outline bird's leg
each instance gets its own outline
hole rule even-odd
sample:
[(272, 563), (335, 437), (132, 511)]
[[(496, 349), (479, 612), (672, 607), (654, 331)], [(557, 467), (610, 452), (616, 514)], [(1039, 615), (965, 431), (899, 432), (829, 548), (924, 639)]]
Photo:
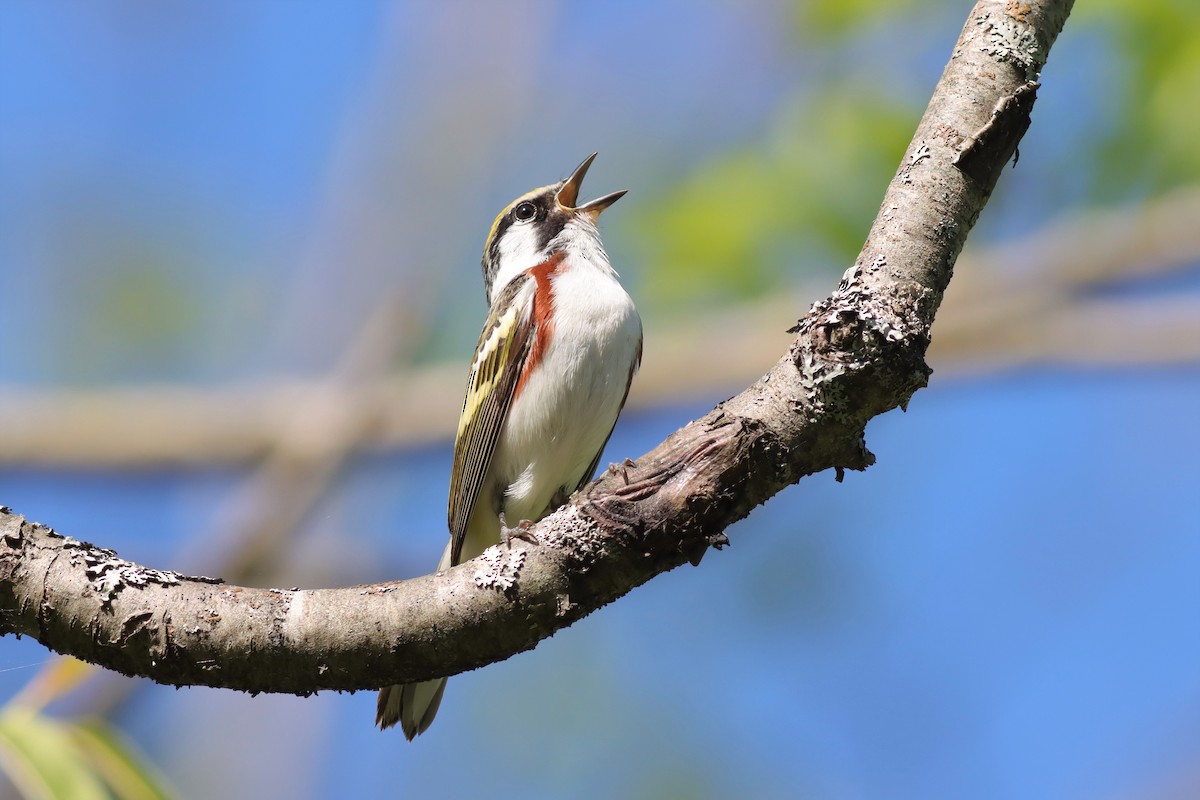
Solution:
[(537, 542), (536, 538), (530, 530), (533, 524), (530, 520), (524, 519), (520, 520), (515, 527), (509, 528), (506, 523), (505, 512), (501, 510), (499, 516), (502, 542), (511, 549), (511, 540), (515, 538), (536, 544)]

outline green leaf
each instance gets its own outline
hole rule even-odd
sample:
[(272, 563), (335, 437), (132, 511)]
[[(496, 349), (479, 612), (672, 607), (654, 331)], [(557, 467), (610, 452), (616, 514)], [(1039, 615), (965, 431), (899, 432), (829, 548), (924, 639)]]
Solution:
[(23, 796), (43, 800), (107, 800), (109, 794), (75, 744), (65, 725), (24, 709), (12, 709), (0, 714), (0, 766)]
[(763, 137), (698, 165), (690, 175), (644, 201), (623, 228), (654, 269), (648, 270), (638, 286), (639, 296), (659, 311), (671, 312), (761, 297), (784, 288), (798, 268), (841, 270), (855, 255), (878, 207), (878, 195), (894, 171), (919, 112), (881, 90), (836, 82), (817, 93), (799, 94), (779, 106)]
[(819, 41), (838, 40), (851, 37), (866, 28), (909, 15), (917, 4), (912, 0), (811, 0), (796, 4), (795, 17), (796, 30), (803, 40)]
[(79, 749), (116, 796), (125, 800), (169, 800), (175, 797), (174, 791), (169, 788), (164, 776), (158, 773), (144, 756), (136, 751), (115, 728), (100, 720), (88, 720), (70, 724), (69, 732)]
[(1114, 70), (1101, 78), (1108, 117), (1080, 143), (1078, 164), (1070, 168), (1092, 173), (1095, 187), (1088, 193), (1094, 200), (1111, 201), (1157, 192), (1200, 180), (1200, 150), (1195, 145), (1195, 126), (1197, 122), (1196, 82), (1200, 77), (1200, 51), (1195, 33), (1200, 27), (1200, 4), (1186, 0), (1141, 0), (1135, 4), (1119, 0), (1096, 0), (1078, 5), (1071, 22), (1071, 35), (1104, 50)]

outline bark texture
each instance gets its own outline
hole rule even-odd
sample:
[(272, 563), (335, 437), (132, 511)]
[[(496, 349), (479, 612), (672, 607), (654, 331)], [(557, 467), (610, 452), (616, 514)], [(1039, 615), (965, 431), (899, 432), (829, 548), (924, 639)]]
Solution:
[(1045, 58), (1069, 13), (1073, 0), (983, 0), (974, 6), (917, 132), (889, 188), (861, 253), (831, 296), (817, 303), (792, 329), (796, 337), (778, 362), (752, 386), (674, 433), (651, 453), (613, 468), (532, 529), (535, 542), (491, 549), (478, 559), (440, 574), (398, 582), (330, 590), (253, 589), (143, 567), (0, 510), (0, 632), (34, 636), (48, 647), (115, 670), (162, 682), (305, 694), (324, 689), (354, 690), (452, 674), (510, 657), (656, 576), (726, 543), (723, 529), (799, 478), (824, 470), (864, 469), (874, 461), (864, 442), (864, 426), (874, 416), (906, 403), (931, 374), (924, 359), (935, 314), (965, 238), (1027, 128)]

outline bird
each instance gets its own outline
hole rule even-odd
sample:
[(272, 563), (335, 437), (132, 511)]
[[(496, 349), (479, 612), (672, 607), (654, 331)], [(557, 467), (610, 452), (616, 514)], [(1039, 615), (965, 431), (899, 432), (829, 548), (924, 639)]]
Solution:
[[(597, 226), (599, 215), (627, 193), (624, 189), (577, 206), (582, 181), (596, 156), (593, 152), (565, 179), (519, 196), (495, 218), (483, 249), (482, 268), (489, 309), (471, 364), (455, 441), (448, 504), (449, 540), (437, 568), (440, 572), (473, 558), (556, 509), (593, 477), (642, 359), (642, 323), (636, 307), (606, 255)], [(409, 741), (427, 730), (439, 709), (447, 678), (384, 687), (378, 697), (376, 723), (382, 730), (398, 724)]]

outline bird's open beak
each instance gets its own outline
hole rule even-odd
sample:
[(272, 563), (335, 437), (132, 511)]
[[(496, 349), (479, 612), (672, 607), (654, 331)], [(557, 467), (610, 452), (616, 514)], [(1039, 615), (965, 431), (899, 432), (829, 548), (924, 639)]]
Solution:
[(597, 154), (593, 153), (580, 164), (557, 192), (556, 197), (558, 204), (564, 208), (587, 214), (594, 220), (606, 209), (626, 194), (626, 190), (615, 192), (589, 202), (581, 206), (576, 206), (581, 185), (586, 174)]

